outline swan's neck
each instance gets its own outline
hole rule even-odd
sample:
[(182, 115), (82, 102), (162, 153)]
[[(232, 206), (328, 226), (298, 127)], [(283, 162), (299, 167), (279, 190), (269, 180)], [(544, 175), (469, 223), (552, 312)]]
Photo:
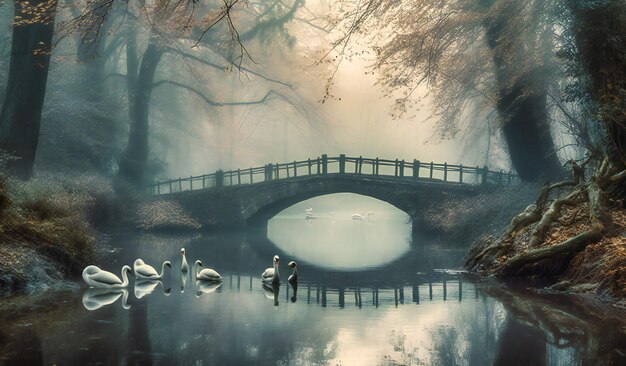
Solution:
[(123, 282), (122, 286), (127, 287), (129, 283), (128, 275), (127, 274), (129, 270), (129, 268), (128, 267), (124, 267), (122, 270), (122, 274), (121, 272)]
[(194, 266), (194, 273), (197, 279), (198, 273), (198, 263), (195, 263)]
[(273, 280), (275, 280), (279, 279), (279, 268), (277, 262), (274, 262), (274, 273)]
[(297, 276), (297, 267), (294, 267), (293, 270), (292, 274), (293, 276)]
[(161, 277), (163, 276), (165, 269), (165, 268), (167, 261), (165, 261), (164, 263), (163, 261), (161, 272), (158, 276)]

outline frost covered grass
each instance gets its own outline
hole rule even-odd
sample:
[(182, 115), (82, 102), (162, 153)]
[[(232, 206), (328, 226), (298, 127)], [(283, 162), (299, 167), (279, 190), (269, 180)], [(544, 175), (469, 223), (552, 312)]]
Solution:
[(88, 220), (99, 198), (112, 194), (112, 189), (95, 177), (80, 177), (64, 178), (52, 176), (46, 176), (23, 183), (0, 176), (0, 288), (7, 290), (28, 290), (34, 283), (38, 289), (53, 285), (61, 279), (80, 273), (85, 264), (92, 259), (95, 232)]
[(139, 205), (137, 209), (137, 228), (144, 230), (160, 230), (164, 231), (171, 230), (196, 230), (201, 228), (200, 223), (185, 212), (178, 202), (171, 200), (156, 200), (149, 202), (145, 202)]

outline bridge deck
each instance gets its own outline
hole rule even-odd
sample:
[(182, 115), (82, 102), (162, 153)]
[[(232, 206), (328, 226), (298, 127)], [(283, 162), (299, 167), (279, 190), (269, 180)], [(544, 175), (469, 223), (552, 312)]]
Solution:
[(518, 180), (517, 176), (510, 172), (499, 171), (492, 171), (485, 167), (476, 167), (443, 163), (425, 163), (418, 160), (407, 162), (402, 159), (389, 160), (376, 158), (348, 157), (343, 154), (337, 157), (330, 157), (323, 155), (317, 158), (280, 164), (267, 164), (261, 167), (225, 171), (219, 170), (214, 173), (197, 176), (192, 176), (164, 181), (157, 181), (150, 186), (150, 192), (155, 195), (172, 194), (180, 192), (231, 186), (256, 184), (296, 178), (328, 176), (337, 174), (362, 177), (364, 179), (374, 178), (378, 180), (389, 179), (396, 183), (409, 182), (421, 184), (428, 182), (434, 182), (465, 185), (505, 184), (509, 185)]

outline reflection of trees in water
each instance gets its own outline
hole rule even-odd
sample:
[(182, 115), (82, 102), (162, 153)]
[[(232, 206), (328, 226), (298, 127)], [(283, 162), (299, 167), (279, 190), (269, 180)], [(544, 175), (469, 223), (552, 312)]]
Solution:
[[(500, 340), (498, 360), (503, 359), (502, 364), (512, 364), (505, 354), (517, 349), (517, 360), (522, 360), (526, 357), (531, 357), (526, 364), (538, 364), (553, 363), (559, 360), (567, 360), (571, 363), (582, 364), (622, 365), (626, 363), (626, 314), (616, 309), (578, 297), (567, 297), (536, 293), (530, 290), (513, 288), (506, 289), (495, 286), (485, 287), (485, 292), (502, 303), (509, 314), (509, 318)], [(522, 338), (528, 339), (522, 344), (516, 344)]]
[(508, 316), (499, 340), (498, 353), (494, 363), (497, 366), (517, 365), (524, 366), (537, 366), (546, 364), (546, 350), (545, 335), (538, 329), (523, 323), (516, 319), (512, 316)]
[(129, 320), (127, 342), (128, 351), (127, 358), (127, 364), (130, 366), (149, 366), (153, 364), (152, 361), (150, 335), (148, 324), (148, 306), (146, 302), (141, 302), (133, 304), (129, 312)]

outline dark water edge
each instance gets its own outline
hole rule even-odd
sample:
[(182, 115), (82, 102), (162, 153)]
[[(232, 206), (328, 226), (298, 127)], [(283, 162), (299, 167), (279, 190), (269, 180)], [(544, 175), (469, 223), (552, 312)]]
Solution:
[(101, 251), (101, 267), (118, 269), (139, 255), (153, 264), (162, 258), (177, 260), (180, 247), (184, 246), (192, 258), (199, 257), (221, 272), (225, 279), (221, 287), (210, 293), (201, 293), (192, 281), (187, 283), (185, 292), (181, 294), (176, 262), (171, 274), (150, 294), (137, 298), (131, 281), (126, 310), (122, 305), (123, 297), (92, 312), (83, 306), (86, 289), (69, 288), (25, 295), (21, 294), (1, 299), (0, 365), (54, 364), (137, 364), (141, 365), (198, 364), (340, 364), (530, 365), (617, 365), (626, 364), (626, 317), (624, 312), (608, 304), (582, 297), (539, 293), (519, 284), (506, 284), (474, 278), (455, 271), (461, 262), (465, 251), (425, 245), (412, 245), (410, 251), (391, 263), (358, 271), (339, 271), (302, 264), (297, 292), (285, 280), (276, 293), (269, 293), (259, 284), (258, 275), (268, 264), (276, 252), (286, 261), (291, 254), (280, 250), (265, 238), (248, 234), (188, 235), (153, 235), (124, 233), (110, 239), (110, 250)]

